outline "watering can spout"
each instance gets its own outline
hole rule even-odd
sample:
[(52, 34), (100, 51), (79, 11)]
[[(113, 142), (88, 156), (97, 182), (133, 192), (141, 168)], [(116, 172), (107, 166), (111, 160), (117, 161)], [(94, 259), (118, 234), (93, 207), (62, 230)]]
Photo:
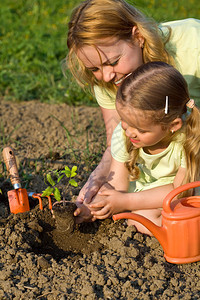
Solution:
[(115, 221), (121, 219), (131, 219), (140, 223), (146, 227), (156, 238), (164, 249), (166, 249), (167, 245), (167, 234), (165, 228), (161, 227), (158, 226), (148, 219), (138, 214), (134, 213), (121, 213), (113, 215), (113, 220)]

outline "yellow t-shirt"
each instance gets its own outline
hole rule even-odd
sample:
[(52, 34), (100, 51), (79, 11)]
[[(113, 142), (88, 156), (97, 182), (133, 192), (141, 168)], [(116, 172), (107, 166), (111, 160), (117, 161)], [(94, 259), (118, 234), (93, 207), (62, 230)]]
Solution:
[[(163, 22), (160, 26), (164, 34), (167, 34), (168, 32), (166, 25), (171, 27), (172, 30), (170, 40), (166, 45), (166, 49), (170, 52), (175, 53), (174, 57), (177, 69), (181, 72), (188, 84), (190, 96), (200, 104), (200, 20), (190, 18), (190, 19), (181, 20), (164, 23)], [(95, 86), (94, 89), (95, 94), (98, 104), (104, 108), (111, 109), (115, 109), (115, 101), (116, 95), (114, 92), (110, 92), (103, 90), (100, 86)]]
[[(165, 185), (173, 182), (178, 170), (180, 166), (186, 168), (185, 152), (183, 146), (183, 142), (186, 136), (181, 132), (176, 141), (172, 141), (166, 149), (160, 153), (153, 155), (148, 154), (144, 152), (143, 148), (140, 148), (137, 163), (140, 170), (140, 175), (139, 179), (135, 182), (130, 184), (129, 192), (133, 192), (145, 190), (163, 185)], [(126, 138), (120, 122), (115, 129), (113, 133), (111, 144), (111, 151), (112, 157), (116, 160), (120, 162), (125, 162), (129, 159), (129, 155), (126, 149)]]

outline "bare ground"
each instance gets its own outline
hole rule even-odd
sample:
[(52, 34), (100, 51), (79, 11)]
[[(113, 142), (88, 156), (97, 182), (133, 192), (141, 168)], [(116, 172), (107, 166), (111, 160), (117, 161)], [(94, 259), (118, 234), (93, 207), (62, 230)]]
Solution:
[[(181, 265), (171, 264), (165, 261), (162, 248), (155, 238), (140, 234), (132, 227), (127, 227), (123, 221), (114, 223), (111, 219), (77, 226), (72, 234), (66, 235), (56, 229), (54, 219), (48, 207), (47, 200), (43, 199), (44, 210), (40, 210), (36, 200), (30, 199), (31, 211), (21, 214), (10, 214), (7, 196), (7, 191), (13, 189), (6, 176), (4, 164), (2, 162), (0, 172), (3, 176), (0, 180), (1, 188), (3, 193), (0, 199), (0, 299), (75, 299), (79, 300), (106, 299), (200, 299), (199, 262)], [(1, 101), (0, 118), (0, 135), (1, 151), (5, 145), (13, 147), (17, 159), (22, 186), (29, 191), (40, 192), (45, 188), (44, 174), (52, 169), (61, 169), (67, 164), (70, 168), (73, 164), (78, 166), (78, 189), (71, 188), (67, 198), (75, 197), (86, 180), (89, 174), (101, 158), (105, 145), (105, 136), (102, 118), (98, 108), (80, 107), (73, 108), (66, 105), (52, 105), (36, 102), (38, 101), (15, 103)]]

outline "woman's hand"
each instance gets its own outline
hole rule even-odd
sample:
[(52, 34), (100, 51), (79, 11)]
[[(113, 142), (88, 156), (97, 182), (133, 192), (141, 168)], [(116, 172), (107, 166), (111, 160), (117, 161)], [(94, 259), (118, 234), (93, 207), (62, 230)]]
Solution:
[(105, 183), (100, 189), (98, 193), (90, 204), (89, 206), (91, 210), (91, 214), (97, 219), (103, 219), (111, 217), (113, 214), (118, 213), (124, 211), (124, 202), (123, 200), (125, 193), (117, 191), (108, 183)]
[(91, 211), (87, 204), (86, 204), (82, 201), (76, 200), (77, 209), (76, 209), (74, 213), (76, 224), (79, 224), (83, 222), (92, 222), (96, 220), (96, 217), (91, 214)]
[(88, 179), (88, 180), (83, 187), (80, 192), (77, 198), (77, 200), (81, 202), (81, 201), (87, 203), (87, 204), (91, 202), (92, 198), (96, 195), (100, 188), (103, 183), (100, 179), (96, 178), (96, 176), (92, 173)]
[(110, 169), (111, 159), (110, 147), (108, 147), (105, 152), (101, 161), (95, 170), (92, 172), (87, 181), (81, 190), (77, 199), (79, 201), (83, 201), (88, 204), (92, 201), (92, 199), (98, 192), (101, 187), (106, 181), (106, 179)]

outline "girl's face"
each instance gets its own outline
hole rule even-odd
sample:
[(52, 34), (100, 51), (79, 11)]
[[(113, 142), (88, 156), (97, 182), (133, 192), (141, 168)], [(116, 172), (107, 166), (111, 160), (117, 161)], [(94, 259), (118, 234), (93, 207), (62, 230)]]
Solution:
[(118, 103), (117, 104), (117, 110), (121, 118), (121, 123), (126, 135), (132, 143), (136, 148), (143, 148), (147, 153), (154, 154), (158, 153), (168, 146), (169, 142), (165, 139), (169, 134), (169, 129), (165, 128), (165, 129), (159, 124), (154, 124), (151, 119), (146, 112), (139, 109), (125, 107)]
[(123, 79), (141, 65), (143, 64), (142, 47), (144, 39), (134, 38), (134, 44), (123, 40), (117, 40), (116, 38), (112, 38), (112, 39), (104, 41), (104, 45), (96, 45), (97, 49), (92, 46), (85, 46), (78, 50), (77, 54), (79, 58), (83, 63), (87, 69), (88, 69), (93, 73), (97, 80), (102, 80), (106, 82), (111, 82), (118, 86), (119, 86)]

